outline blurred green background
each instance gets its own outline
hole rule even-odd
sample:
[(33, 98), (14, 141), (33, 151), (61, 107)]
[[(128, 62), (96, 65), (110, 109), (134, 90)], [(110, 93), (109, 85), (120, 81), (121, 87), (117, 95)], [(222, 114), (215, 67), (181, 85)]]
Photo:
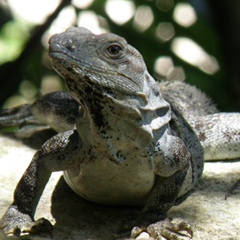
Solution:
[(33, 101), (40, 96), (48, 92), (58, 90), (65, 90), (64, 81), (52, 70), (47, 51), (47, 41), (52, 34), (60, 32), (71, 26), (84, 26), (96, 33), (113, 32), (123, 37), (143, 55), (149, 71), (157, 80), (184, 80), (197, 86), (211, 97), (221, 111), (240, 111), (240, 67), (239, 63), (240, 49), (240, 1), (236, 0), (223, 1), (201, 0), (182, 1), (178, 0), (65, 0), (39, 1), (35, 0), (0, 0), (0, 105), (6, 108)]

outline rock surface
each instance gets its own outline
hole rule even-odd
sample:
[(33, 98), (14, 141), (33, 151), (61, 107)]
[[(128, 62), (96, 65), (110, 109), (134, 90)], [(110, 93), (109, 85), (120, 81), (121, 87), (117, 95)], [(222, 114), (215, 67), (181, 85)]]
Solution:
[[(181, 205), (172, 208), (169, 213), (169, 217), (174, 218), (174, 222), (183, 220), (189, 222), (192, 226), (195, 240), (209, 239), (234, 240), (240, 239), (239, 235), (240, 231), (240, 188), (236, 189), (234, 193), (226, 200), (224, 200), (225, 194), (237, 180), (240, 176), (240, 161), (231, 162), (209, 162), (205, 164), (205, 168), (203, 176), (197, 187), (195, 192), (188, 197)], [(112, 235), (117, 232), (123, 222), (133, 219), (141, 209), (135, 208), (117, 208), (99, 205), (85, 201), (76, 195), (66, 184), (61, 176), (61, 173), (53, 173), (39, 204), (35, 215), (35, 219), (42, 217), (49, 219), (54, 225), (53, 240), (105, 240), (112, 239)], [(13, 192), (18, 181), (30, 162), (33, 155), (36, 150), (30, 147), (18, 140), (4, 136), (0, 136), (0, 217), (2, 216), (12, 201)], [(9, 238), (0, 233), (0, 240), (20, 239), (15, 237)], [(34, 237), (29, 239), (45, 240), (49, 238)], [(149, 239), (143, 236), (141, 239)]]

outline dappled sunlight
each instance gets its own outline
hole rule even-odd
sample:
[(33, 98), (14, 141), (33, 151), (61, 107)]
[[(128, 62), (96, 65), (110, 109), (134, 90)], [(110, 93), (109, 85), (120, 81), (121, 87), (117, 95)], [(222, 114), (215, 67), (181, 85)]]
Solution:
[(160, 79), (161, 80), (185, 80), (185, 73), (182, 67), (178, 67), (174, 66), (174, 64), (172, 58), (168, 56), (161, 56), (157, 58), (154, 65), (154, 70), (156, 77)]
[(7, 108), (11, 108), (24, 104), (29, 103), (33, 103), (36, 99), (36, 97), (38, 90), (34, 84), (29, 80), (25, 80), (23, 81), (22, 81), (19, 87), (19, 94), (12, 96), (5, 102), (4, 107)]
[(161, 76), (166, 77), (168, 73), (174, 66), (173, 62), (171, 57), (166, 56), (162, 56), (158, 58), (157, 58), (156, 62), (155, 60), (154, 71)]
[(154, 16), (152, 10), (149, 6), (141, 5), (143, 6), (139, 6), (136, 11), (133, 22), (133, 26), (140, 32), (144, 32), (146, 30), (150, 27), (154, 20)]
[(8, 3), (10, 8), (14, 15), (18, 20), (23, 21), (34, 24), (39, 24), (43, 23), (46, 19), (48, 15), (52, 13), (60, 3), (60, 0), (43, 0), (39, 1), (33, 0), (8, 0)]
[(197, 17), (196, 13), (194, 9), (190, 4), (186, 3), (178, 3), (175, 7), (173, 14), (173, 19), (180, 25), (184, 27), (189, 27), (195, 23), (197, 19)]
[(47, 49), (48, 45), (48, 41), (50, 37), (54, 34), (59, 33), (64, 31), (68, 28), (76, 24), (77, 18), (75, 11), (73, 6), (68, 6), (63, 9), (62, 10), (54, 21), (50, 27), (45, 33), (42, 38), (42, 43)]
[(26, 80), (22, 82), (19, 87), (19, 92), (23, 97), (23, 98), (27, 99), (32, 102), (35, 100), (35, 97), (37, 93), (37, 89), (31, 81), (27, 80)]
[(75, 25), (87, 28), (91, 31), (96, 34), (107, 32), (107, 27), (108, 25), (106, 21), (102, 17), (101, 20), (101, 27), (100, 25), (99, 16), (93, 11), (87, 10), (83, 10), (79, 12), (78, 17), (75, 10), (73, 6), (68, 6), (63, 9), (58, 16), (54, 21), (50, 28), (46, 32), (43, 37), (42, 41), (44, 46), (47, 47), (49, 38), (54, 34), (59, 33), (64, 31), (68, 28)]
[(167, 80), (175, 80), (184, 81), (186, 78), (185, 72), (183, 68), (184, 67), (174, 66), (175, 67), (169, 70), (171, 71), (169, 71), (167, 76)]
[[(47, 51), (49, 38), (54, 34), (62, 32), (68, 28), (74, 26), (84, 27), (96, 34), (111, 32), (123, 37), (142, 54), (150, 73), (153, 73), (156, 79), (167, 80), (185, 80), (186, 77), (196, 84), (206, 85), (210, 88), (211, 81), (222, 81), (220, 77), (224, 77), (226, 69), (224, 65), (220, 68), (219, 61), (222, 65), (225, 60), (220, 47), (220, 41), (212, 23), (204, 14), (210, 14), (208, 6), (204, 4), (199, 10), (199, 5), (192, 1), (156, 0), (139, 1), (129, 0), (71, 0), (63, 5), (61, 0), (0, 0), (0, 7), (3, 11), (0, 41), (0, 65), (17, 61), (22, 55), (26, 54), (30, 60), (20, 62), (24, 69), (20, 69), (23, 74), (17, 79), (33, 81), (37, 86), (41, 86), (41, 90), (37, 93), (46, 94), (48, 86), (51, 90), (59, 87), (59, 82), (49, 76), (45, 78), (51, 66)], [(39, 38), (45, 49), (41, 52), (38, 40)], [(53, 12), (55, 17), (48, 18)], [(15, 89), (19, 88), (17, 82)], [(202, 76), (200, 80), (197, 75)], [(21, 96), (25, 94), (20, 91)]]
[(73, 6), (74, 6), (80, 9), (85, 9), (89, 7), (94, 1), (95, 0), (72, 0), (72, 2)]
[(61, 91), (62, 89), (62, 82), (60, 80), (59, 76), (53, 75), (47, 75), (45, 76), (44, 76), (41, 82), (40, 92), (42, 96), (43, 95), (44, 95), (51, 92), (56, 91)]
[(98, 17), (95, 12), (91, 11), (82, 11), (79, 15), (77, 25), (83, 27), (87, 28), (91, 31), (96, 34), (100, 34), (101, 33), (106, 32), (106, 29), (101, 28), (99, 24), (99, 20)]
[(193, 66), (197, 67), (203, 71), (208, 74), (212, 74), (216, 73), (219, 69), (219, 65), (216, 59), (210, 55), (201, 47), (195, 42), (189, 38), (183, 37), (178, 37), (173, 40), (171, 47), (172, 50), (177, 56)]
[(105, 7), (105, 10), (111, 20), (117, 24), (122, 25), (129, 21), (134, 15), (135, 10), (135, 6), (133, 2), (134, 1), (126, 0), (107, 0)]
[(156, 31), (156, 36), (161, 42), (165, 42), (168, 41), (174, 37), (175, 33), (174, 26), (173, 27), (172, 23), (168, 22), (162, 22), (157, 26)]
[(156, 7), (160, 10), (164, 12), (166, 12), (170, 10), (174, 5), (174, 0), (156, 0)]
[[(148, 5), (140, 5), (136, 8), (133, 0), (106, 0), (105, 5), (105, 9), (106, 13), (113, 22), (119, 25), (123, 25), (132, 19), (132, 27), (139, 32), (143, 32), (149, 29), (155, 22), (156, 26), (152, 29), (155, 33), (155, 37), (162, 44), (171, 40), (171, 49), (178, 57), (208, 74), (213, 74), (218, 71), (219, 67), (217, 60), (205, 51), (199, 45), (189, 38), (180, 37), (176, 37), (177, 34), (174, 26), (174, 22), (170, 22), (161, 21), (156, 24), (156, 18), (153, 13), (152, 8)], [(61, 32), (70, 27), (75, 25), (85, 27), (97, 34), (103, 33), (109, 31), (109, 25), (107, 20), (95, 12), (88, 9), (94, 2), (94, 0), (72, 0), (72, 4), (62, 9), (62, 10), (42, 37), (42, 43), (47, 48), (49, 39), (51, 35)], [(26, 0), (9, 0), (9, 5), (17, 19), (21, 19), (32, 24), (41, 24), (46, 18), (57, 6), (61, 0), (44, 0), (40, 1)], [(166, 12), (171, 10), (173, 19), (176, 23), (184, 27), (191, 27), (197, 20), (197, 16), (193, 7), (187, 3), (178, 3), (174, 5), (174, 0), (156, 0), (153, 6), (159, 9), (159, 13)], [(174, 67), (166, 57), (160, 57), (155, 62), (154, 68), (156, 73), (166, 79), (171, 78), (176, 74), (184, 78), (184, 70)], [(79, 12), (75, 9), (82, 9)]]

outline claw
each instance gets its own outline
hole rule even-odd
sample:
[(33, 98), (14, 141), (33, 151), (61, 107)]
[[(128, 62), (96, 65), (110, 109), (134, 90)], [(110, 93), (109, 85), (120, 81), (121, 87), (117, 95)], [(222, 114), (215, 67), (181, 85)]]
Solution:
[(150, 236), (157, 240), (161, 240), (162, 238), (163, 237), (169, 240), (188, 240), (192, 239), (193, 235), (193, 232), (189, 223), (183, 222), (177, 224), (173, 223), (166, 219), (167, 220), (160, 221), (156, 223), (151, 224), (146, 228), (135, 227), (132, 229), (131, 236), (132, 238), (136, 238), (138, 236), (143, 232), (147, 232)]
[(138, 236), (144, 231), (146, 230), (143, 228), (138, 227), (134, 227), (131, 232), (131, 236), (132, 238), (136, 238)]
[(21, 234), (21, 230), (18, 228), (17, 228), (13, 231), (13, 235), (18, 236), (18, 238)]
[(12, 205), (0, 220), (0, 230), (6, 234), (7, 235), (12, 234), (16, 236), (20, 236), (22, 232), (23, 233), (26, 233), (45, 236), (47, 235), (52, 237), (52, 233), (53, 227), (51, 223), (47, 220), (43, 218), (39, 219), (40, 220), (35, 221), (28, 215), (20, 212), (17, 207), (17, 206)]
[(184, 231), (188, 233), (192, 239), (193, 237), (193, 232), (191, 226), (191, 225), (186, 222), (180, 222), (179, 224), (175, 225), (173, 225), (175, 230), (176, 230), (176, 232)]
[(39, 219), (35, 222), (35, 225), (33, 225), (29, 232), (29, 233), (33, 234), (37, 234), (42, 233), (45, 235), (46, 234), (50, 236), (52, 239), (53, 237), (53, 233), (52, 235), (53, 228), (52, 224), (47, 220), (43, 218)]

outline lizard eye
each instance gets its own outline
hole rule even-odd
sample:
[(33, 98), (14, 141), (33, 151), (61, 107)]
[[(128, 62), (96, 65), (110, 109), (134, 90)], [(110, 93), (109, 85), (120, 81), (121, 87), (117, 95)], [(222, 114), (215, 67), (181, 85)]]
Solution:
[(107, 50), (107, 54), (111, 57), (116, 58), (120, 56), (121, 56), (122, 52), (123, 52), (123, 48), (119, 45), (115, 44), (111, 45), (105, 50)]

